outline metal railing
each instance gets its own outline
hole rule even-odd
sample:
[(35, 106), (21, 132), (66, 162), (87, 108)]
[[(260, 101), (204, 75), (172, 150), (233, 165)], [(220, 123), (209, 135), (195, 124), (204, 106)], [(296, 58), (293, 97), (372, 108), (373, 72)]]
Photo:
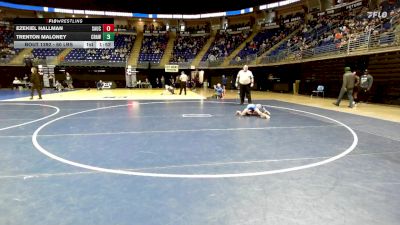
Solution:
[(244, 57), (244, 58), (239, 60), (235, 59), (233, 59), (230, 61), (230, 65), (240, 66), (247, 65), (252, 65), (256, 64), (258, 56), (258, 54), (251, 54)]
[(0, 58), (0, 64), (6, 64), (10, 62), (11, 61), (13, 57), (3, 57), (5, 58), (1, 57)]
[(201, 61), (199, 64), (199, 67), (203, 68), (207, 68), (218, 67), (224, 62), (225, 58), (226, 57), (219, 57), (218, 59), (214, 60)]
[(179, 68), (182, 69), (190, 69), (191, 65), (192, 65), (193, 59), (189, 60), (191, 61), (181, 62), (170, 62), (167, 64), (178, 65), (179, 65)]
[(262, 59), (262, 64), (268, 64), (289, 61), (298, 61), (307, 60), (313, 58), (328, 56), (343, 56), (355, 54), (366, 53), (379, 49), (383, 49), (389, 47), (400, 47), (400, 32), (386, 32), (375, 34), (370, 31), (366, 33), (361, 33), (350, 36), (347, 40), (340, 42), (331, 42), (331, 43), (309, 49), (293, 51), (289, 47), (289, 49), (282, 50), (277, 54), (272, 56), (268, 56)]
[(99, 60), (73, 60), (69, 61), (61, 61), (59, 64), (59, 65), (64, 66), (96, 66), (115, 67), (124, 67), (126, 66), (126, 62), (122, 61), (123, 62), (117, 61)]

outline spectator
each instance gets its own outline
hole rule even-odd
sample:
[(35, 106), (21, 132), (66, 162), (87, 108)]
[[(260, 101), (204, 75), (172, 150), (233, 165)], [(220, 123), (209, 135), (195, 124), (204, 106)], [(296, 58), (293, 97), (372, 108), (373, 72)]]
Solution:
[(102, 90), (103, 88), (104, 83), (102, 82), (104, 81), (100, 80), (96, 83), (97, 90)]
[(342, 99), (346, 92), (349, 100), (349, 108), (353, 108), (353, 97), (352, 95), (355, 83), (355, 77), (351, 71), (350, 67), (345, 67), (345, 72), (343, 76), (343, 80), (341, 89), (337, 101), (333, 103), (334, 105), (339, 106)]
[(35, 89), (37, 92), (40, 100), (41, 99), (42, 99), (41, 93), (42, 85), (42, 79), (38, 72), (38, 69), (36, 67), (32, 67), (31, 70), (32, 74), (30, 80), (31, 84), (32, 82), (31, 91), (31, 100), (33, 99), (34, 91)]
[(22, 87), (22, 84), (21, 80), (18, 79), (18, 77), (15, 77), (12, 83), (13, 84), (13, 88), (15, 89), (19, 89), (19, 87)]
[(214, 85), (215, 95), (216, 98), (218, 99), (222, 99), (223, 97), (224, 90), (219, 82), (217, 85)]
[(360, 78), (360, 101), (367, 103), (369, 99), (370, 88), (371, 89), (373, 83), (373, 79), (372, 75), (370, 75), (367, 69), (366, 69), (364, 73)]
[(57, 80), (55, 84), (55, 88), (54, 86), (55, 90), (57, 90), (59, 92), (63, 91), (64, 88), (62, 84)]
[(66, 83), (68, 89), (72, 90), (74, 89), (72, 76), (67, 72), (66, 73), (65, 83)]

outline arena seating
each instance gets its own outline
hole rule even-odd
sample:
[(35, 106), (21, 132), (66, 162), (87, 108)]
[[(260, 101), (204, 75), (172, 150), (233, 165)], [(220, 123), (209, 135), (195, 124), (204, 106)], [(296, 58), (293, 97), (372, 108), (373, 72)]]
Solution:
[(124, 34), (120, 34), (115, 36), (115, 49), (74, 49), (65, 57), (65, 61), (100, 61), (100, 60), (112, 62), (125, 62), (128, 57), (129, 57), (130, 53), (135, 37), (136, 36)]
[(145, 36), (142, 43), (141, 51), (139, 55), (139, 63), (146, 62), (159, 63), (165, 51), (168, 40), (168, 35), (166, 34), (159, 34), (155, 35)]
[(198, 53), (203, 47), (208, 37), (204, 36), (178, 36), (175, 41), (174, 44), (173, 55), (170, 60), (170, 62), (176, 62), (174, 63), (183, 62), (187, 62), (192, 60)]
[(294, 23), (296, 24), (287, 25), (283, 30), (280, 28), (269, 29), (265, 29), (261, 30), (258, 34), (254, 36), (253, 41), (246, 43), (246, 47), (240, 51), (236, 57), (229, 64), (235, 64), (238, 62), (240, 62), (250, 56), (255, 56), (255, 55), (259, 56), (276, 44), (283, 39), (289, 34), (299, 27), (299, 23)]
[(15, 49), (13, 43), (13, 34), (14, 36), (13, 30), (9, 29), (5, 27), (0, 27), (0, 63), (8, 63), (13, 57), (19, 53), (20, 49)]
[(60, 54), (60, 52), (64, 49), (33, 49), (32, 53), (34, 58), (42, 59), (46, 59), (47, 56), (56, 56)]
[(228, 56), (233, 51), (245, 40), (246, 40), (249, 35), (250, 35), (250, 31), (244, 31), (239, 33), (233, 34), (224, 31), (220, 31), (217, 35), (214, 42), (213, 43), (210, 47), (205, 55), (203, 56), (202, 61), (215, 61)]
[[(368, 8), (363, 8), (350, 15), (338, 15), (334, 17), (326, 17), (322, 16), (309, 21), (308, 24), (304, 25), (300, 32), (268, 55), (269, 60), (277, 60), (284, 59), (292, 54), (297, 58), (305, 58), (336, 51), (346, 51), (349, 43), (354, 45), (351, 49), (358, 47), (356, 43), (362, 43), (369, 42), (369, 47), (377, 47), (392, 44), (395, 40), (394, 35), (387, 33), (392, 29), (400, 22), (394, 18), (399, 18), (399, 10), (392, 10), (387, 18), (368, 18)], [(365, 47), (361, 45), (360, 47)]]

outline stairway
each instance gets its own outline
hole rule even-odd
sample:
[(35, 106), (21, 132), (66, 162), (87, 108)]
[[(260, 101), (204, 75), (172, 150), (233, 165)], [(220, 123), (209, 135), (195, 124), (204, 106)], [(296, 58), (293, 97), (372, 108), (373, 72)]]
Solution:
[(15, 56), (9, 63), (11, 65), (22, 65), (24, 64), (24, 60), (26, 55), (30, 55), (32, 53), (33, 49), (31, 48), (26, 48), (24, 49), (18, 53), (19, 54)]
[(132, 47), (130, 56), (128, 60), (128, 65), (132, 65), (130, 66), (136, 67), (140, 52), (142, 44), (143, 38), (143, 34), (142, 32), (138, 32), (135, 39), (134, 43)]
[(202, 59), (207, 52), (210, 47), (213, 43), (215, 39), (216, 32), (212, 30), (211, 35), (207, 41), (204, 45), (203, 47), (199, 52), (194, 59), (193, 58), (192, 65), (193, 65), (197, 68), (199, 65)]
[(174, 32), (170, 31), (168, 35), (169, 39), (165, 50), (163, 55), (160, 61), (160, 65), (158, 65), (162, 68), (164, 68), (165, 65), (168, 64), (173, 53), (173, 49), (176, 38), (176, 32)]
[(220, 65), (223, 67), (229, 66), (230, 63), (233, 58), (244, 48), (248, 42), (252, 41), (254, 37), (258, 34), (259, 30), (258, 28), (254, 28), (252, 34), (236, 48), (229, 56), (225, 58), (223, 63)]

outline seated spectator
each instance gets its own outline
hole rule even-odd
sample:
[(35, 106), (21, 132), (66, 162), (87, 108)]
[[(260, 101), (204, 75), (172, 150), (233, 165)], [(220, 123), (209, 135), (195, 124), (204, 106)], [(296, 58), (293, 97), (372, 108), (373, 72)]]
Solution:
[(63, 91), (64, 90), (64, 86), (57, 80), (55, 84), (55, 88), (54, 86), (55, 90), (57, 90), (59, 92)]
[(21, 81), (22, 80), (20, 80), (16, 77), (15, 77), (12, 84), (13, 84), (13, 88), (16, 89), (18, 89), (20, 86), (23, 87), (23, 85)]
[(103, 84), (104, 84), (102, 80), (99, 80), (96, 84), (97, 90), (102, 90), (103, 88)]
[(217, 85), (214, 85), (215, 94), (213, 95), (218, 99), (222, 99), (224, 94), (224, 90), (219, 82)]
[(142, 86), (145, 88), (151, 88), (152, 87), (150, 82), (148, 78), (147, 79), (146, 77), (144, 82), (142, 82)]

